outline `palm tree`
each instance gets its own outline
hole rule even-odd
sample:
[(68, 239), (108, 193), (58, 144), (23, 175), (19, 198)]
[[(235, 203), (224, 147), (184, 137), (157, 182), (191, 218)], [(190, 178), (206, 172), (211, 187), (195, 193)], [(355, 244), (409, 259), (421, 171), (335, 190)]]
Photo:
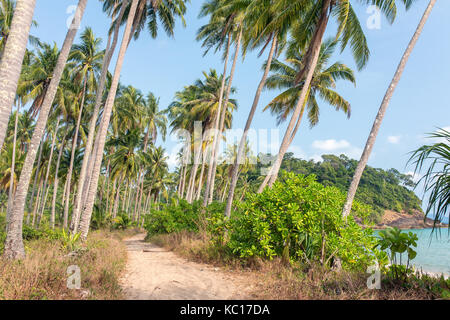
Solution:
[[(147, 8), (139, 21), (145, 22), (149, 18), (148, 26), (153, 37), (157, 37), (158, 18), (162, 24), (166, 32), (169, 36), (173, 35), (175, 17), (180, 16), (184, 22), (183, 15), (186, 9), (184, 0), (164, 0), (147, 2), (147, 1), (132, 0), (126, 19), (126, 25), (119, 54), (111, 84), (111, 87), (105, 105), (104, 112), (98, 135), (97, 151), (95, 155), (86, 202), (83, 211), (81, 224), (82, 238), (86, 239), (89, 229), (89, 224), (94, 203), (103, 156), (103, 152), (107, 131), (109, 125), (112, 108), (116, 94), (120, 75), (126, 51), (132, 35), (132, 30), (135, 19), (140, 17), (136, 13), (139, 2), (145, 2), (144, 8)], [(128, 5), (128, 1), (122, 1), (121, 6)], [(144, 26), (140, 24), (134, 29), (139, 30)], [(134, 33), (135, 36), (140, 33)]]
[(426, 211), (426, 216), (433, 212), (434, 214), (434, 226), (440, 223), (449, 212), (450, 200), (450, 132), (441, 128), (436, 132), (429, 135), (429, 138), (435, 139), (439, 139), (440, 141), (430, 145), (424, 145), (413, 152), (409, 161), (415, 163), (415, 174), (419, 173), (422, 169), (427, 161), (431, 162), (424, 176), (418, 181), (417, 186), (423, 181), (425, 193), (430, 192), (428, 205)]
[[(306, 107), (308, 110), (308, 116), (310, 127), (314, 127), (319, 122), (319, 106), (317, 100), (317, 96), (338, 110), (345, 112), (350, 118), (351, 110), (350, 103), (333, 90), (336, 86), (336, 81), (341, 79), (349, 81), (356, 85), (353, 71), (345, 65), (337, 62), (328, 67), (327, 65), (337, 46), (337, 42), (332, 39), (328, 39), (322, 45), (318, 61), (305, 102), (303, 106), (292, 135), (291, 142), (299, 127)], [(288, 52), (287, 64), (275, 60), (272, 64), (271, 71), (276, 72), (267, 79), (266, 88), (273, 89), (286, 89), (269, 103), (264, 110), (270, 109), (272, 113), (277, 115), (278, 123), (284, 122), (293, 111), (300, 96), (304, 83), (303, 81), (297, 83), (296, 79), (297, 75), (303, 67), (304, 63), (304, 57), (294, 42)], [(262, 192), (272, 175), (267, 175), (257, 192)]]
[(11, 27), (9, 31), (8, 40), (5, 46), (0, 63), (0, 79), (2, 79), (0, 86), (0, 147), (2, 146), (5, 138), (7, 127), (14, 102), (17, 87), (21, 71), (23, 59), (25, 54), (35, 6), (36, 0), (18, 0), (14, 11), (14, 15), (11, 22)]
[[(228, 40), (234, 36), (236, 47), (227, 88), (226, 95), (223, 103), (226, 107), (229, 99), (238, 57), (241, 47), (242, 36), (244, 29), (243, 22), (245, 10), (245, 6), (239, 5), (235, 5), (236, 1), (214, 1), (214, 6), (209, 5), (209, 11), (212, 11), (210, 24), (214, 26), (217, 22), (217, 20), (222, 21), (223, 27), (219, 27), (219, 31), (223, 29), (222, 34), (228, 35)], [(221, 99), (217, 112), (214, 129), (214, 137), (212, 142), (210, 162), (208, 168), (205, 193), (203, 201), (203, 206), (205, 206), (211, 202), (212, 194), (214, 190), (214, 182), (216, 166), (217, 166), (216, 160), (219, 150), (219, 132), (222, 132), (223, 123), (225, 119), (226, 108), (222, 108), (222, 103), (224, 91), (222, 86)], [(227, 60), (228, 58), (229, 47), (227, 45), (226, 58)], [(224, 71), (224, 78), (226, 75), (226, 68)]]
[[(24, 258), (25, 254), (22, 236), (22, 230), (25, 202), (33, 166), (39, 145), (43, 135), (49, 112), (54, 100), (59, 83), (75, 37), (87, 4), (87, 0), (80, 0), (77, 7), (76, 13), (65, 39), (55, 68), (54, 73), (42, 105), (33, 135), (30, 144), (19, 181), (15, 198), (15, 204), (11, 212), (4, 253), (7, 258), (14, 259)], [(0, 70), (0, 76), (8, 76), (13, 76), (8, 74), (2, 75)], [(2, 66), (6, 58), (6, 54), (2, 60)], [(20, 7), (18, 1), (16, 11)], [(31, 2), (34, 9), (34, 1), (27, 1)], [(3, 104), (0, 97), (0, 105), (4, 105)], [(0, 136), (0, 143), (4, 139)], [(7, 53), (7, 47), (4, 52)], [(28, 5), (26, 8), (31, 9)], [(29, 30), (28, 26), (27, 35)]]
[[(367, 63), (369, 56), (369, 52), (366, 39), (357, 17), (349, 0), (336, 2), (331, 0), (318, 1), (307, 9), (303, 21), (297, 26), (298, 30), (314, 30), (309, 38), (308, 32), (294, 32), (297, 41), (305, 47), (305, 60), (304, 67), (301, 72), (297, 75), (297, 82), (304, 80), (305, 84), (303, 87), (299, 98), (281, 144), (279, 152), (269, 174), (270, 176), (269, 187), (276, 181), (283, 158), (292, 140), (294, 127), (299, 117), (307, 95), (313, 75), (317, 65), (320, 52), (321, 44), (331, 16), (337, 17), (338, 27), (336, 40), (340, 39), (342, 51), (349, 43), (352, 50), (353, 55), (359, 69), (362, 69)], [(385, 14), (391, 23), (395, 20), (396, 8), (395, 1), (391, 0), (371, 0), (372, 4), (378, 5)], [(413, 1), (409, 0), (402, 0), (408, 9)], [(285, 9), (287, 0), (280, 0), (281, 8)], [(296, 10), (295, 5), (298, 1), (292, 1), (294, 10)], [(286, 19), (285, 14), (280, 19)], [(288, 8), (285, 12), (291, 10)], [(366, 3), (369, 1), (362, 1)]]
[[(6, 44), (7, 40), (8, 40), (11, 28), (11, 24), (13, 19), (16, 3), (14, 0), (0, 0), (0, 61), (3, 54)], [(36, 45), (40, 43), (39, 39), (29, 34), (29, 39), (28, 39), (31, 44)], [(32, 26), (37, 26), (36, 21), (32, 20)]]
[[(108, 70), (112, 57), (117, 45), (119, 32), (119, 23), (116, 23), (112, 32), (109, 33), (107, 44), (102, 64), (102, 68), (98, 86), (97, 89), (93, 113), (89, 125), (87, 142), (86, 143), (79, 181), (78, 190), (75, 200), (75, 205), (74, 214), (79, 216), (81, 208), (82, 199), (86, 199), (90, 178), (94, 161), (92, 161), (94, 139), (95, 135), (95, 128), (99, 114), (101, 104), (103, 101), (103, 96), (107, 80)], [(122, 21), (126, 6), (123, 5), (117, 17), (117, 21)], [(115, 18), (114, 13), (112, 16), (112, 24), (114, 24)], [(117, 7), (117, 2), (115, 2), (113, 7)]]
[(388, 88), (374, 122), (370, 133), (363, 152), (354, 174), (352, 181), (350, 185), (343, 211), (343, 216), (346, 217), (350, 214), (353, 202), (360, 180), (369, 158), (376, 140), (377, 135), (388, 106), (395, 90), (400, 80), (409, 58), (420, 36), (427, 21), (436, 2), (436, 0), (431, 0), (428, 5), (410, 42), (404, 53), (393, 78)]
[(241, 138), (231, 173), (230, 186), (225, 212), (225, 216), (230, 217), (235, 190), (239, 175), (239, 167), (245, 154), (245, 146), (247, 142), (248, 133), (251, 125), (264, 87), (269, 73), (273, 58), (277, 55), (281, 54), (281, 44), (283, 43), (288, 29), (287, 19), (276, 24), (272, 23), (275, 17), (276, 11), (273, 1), (262, 0), (252, 1), (252, 4), (248, 7), (245, 22), (247, 31), (244, 38), (244, 45), (245, 51), (248, 47), (253, 48), (263, 45), (260, 55), (271, 42), (271, 47), (269, 52), (265, 70), (256, 91), (252, 106), (251, 106), (242, 137)]
[[(101, 40), (100, 38), (96, 38), (91, 28), (86, 28), (84, 32), (81, 35), (81, 44), (74, 45), (69, 57), (69, 62), (73, 62), (73, 68), (71, 71), (75, 80), (74, 82), (82, 86), (81, 97), (81, 101), (79, 105), (78, 117), (75, 132), (72, 141), (72, 151), (71, 162), (67, 178), (69, 180), (67, 194), (70, 195), (70, 184), (72, 177), (73, 162), (78, 141), (78, 133), (80, 128), (87, 92), (94, 92), (97, 86), (97, 81), (101, 67), (101, 61), (103, 60), (104, 52), (99, 50)], [(72, 219), (71, 228), (72, 232), (77, 230), (79, 219), (79, 211), (76, 203), (75, 205)]]

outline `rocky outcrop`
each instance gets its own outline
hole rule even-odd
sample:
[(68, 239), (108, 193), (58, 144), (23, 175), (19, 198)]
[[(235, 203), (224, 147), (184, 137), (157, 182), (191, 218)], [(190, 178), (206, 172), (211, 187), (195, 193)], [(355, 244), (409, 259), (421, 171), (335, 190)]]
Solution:
[[(390, 227), (396, 227), (402, 229), (417, 229), (432, 228), (434, 224), (434, 220), (427, 218), (424, 221), (424, 214), (419, 211), (415, 211), (412, 213), (400, 213), (389, 210), (386, 210), (381, 222), (373, 227), (373, 229), (384, 229)], [(448, 225), (444, 224), (440, 224), (436, 227), (448, 227)]]

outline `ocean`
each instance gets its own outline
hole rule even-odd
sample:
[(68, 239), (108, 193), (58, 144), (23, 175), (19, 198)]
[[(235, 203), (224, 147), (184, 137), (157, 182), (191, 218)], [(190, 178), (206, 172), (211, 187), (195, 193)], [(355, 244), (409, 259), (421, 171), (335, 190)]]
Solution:
[(425, 272), (440, 274), (444, 274), (446, 276), (450, 276), (450, 237), (448, 228), (444, 228), (440, 229), (436, 229), (433, 233), (431, 229), (418, 229), (404, 230), (404, 232), (412, 232), (418, 235), (417, 247), (415, 250), (417, 253), (416, 259), (412, 260), (412, 264), (418, 270), (422, 269)]

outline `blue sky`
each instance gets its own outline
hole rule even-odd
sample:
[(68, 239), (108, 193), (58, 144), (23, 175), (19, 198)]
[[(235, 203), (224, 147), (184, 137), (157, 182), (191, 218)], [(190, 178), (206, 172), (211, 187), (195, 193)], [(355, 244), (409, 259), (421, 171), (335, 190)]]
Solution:
[[(450, 127), (450, 63), (448, 57), (450, 50), (450, 20), (446, 14), (450, 11), (450, 1), (438, 1), (419, 41), (412, 55), (383, 122), (369, 165), (386, 169), (393, 167), (402, 172), (412, 171), (405, 167), (409, 152), (425, 142), (424, 134), (432, 131), (437, 127)], [(317, 159), (324, 153), (345, 154), (358, 159), (366, 140), (381, 101), (403, 53), (429, 1), (417, 1), (409, 11), (400, 6), (396, 21), (391, 25), (383, 18), (379, 29), (369, 29), (365, 23), (372, 15), (357, 1), (352, 1), (365, 31), (371, 52), (371, 58), (366, 68), (356, 74), (357, 86), (338, 82), (337, 90), (352, 104), (352, 117), (348, 120), (343, 113), (338, 113), (331, 107), (321, 102), (320, 123), (312, 129), (304, 121), (290, 149), (299, 157)], [(131, 44), (127, 53), (121, 79), (123, 84), (136, 86), (145, 93), (151, 91), (161, 98), (161, 108), (166, 108), (173, 99), (174, 93), (202, 76), (201, 72), (214, 68), (222, 73), (223, 67), (219, 55), (202, 56), (203, 51), (199, 43), (195, 41), (196, 30), (208, 21), (197, 18), (202, 0), (191, 0), (186, 17), (187, 27), (183, 28), (179, 22), (173, 40), (162, 33), (155, 41), (145, 34), (137, 41)], [(34, 18), (40, 25), (31, 32), (46, 42), (55, 41), (60, 47), (67, 31), (66, 22), (70, 15), (70, 6), (78, 3), (74, 0), (38, 0)], [(239, 103), (239, 109), (234, 116), (233, 128), (243, 128), (259, 81), (262, 75), (261, 66), (265, 58), (258, 58), (255, 52), (247, 55), (245, 61), (240, 60), (236, 72), (234, 84), (238, 91), (235, 96)], [(98, 37), (106, 38), (110, 21), (102, 11), (100, 1), (90, 0), (81, 27), (91, 26)], [(276, 119), (268, 112), (262, 113), (262, 109), (277, 93), (273, 91), (265, 91), (252, 127), (257, 130), (276, 128)], [(350, 53), (336, 54), (335, 59), (356, 69)], [(177, 143), (169, 138), (164, 144), (169, 153)], [(281, 125), (281, 139), (286, 125)]]

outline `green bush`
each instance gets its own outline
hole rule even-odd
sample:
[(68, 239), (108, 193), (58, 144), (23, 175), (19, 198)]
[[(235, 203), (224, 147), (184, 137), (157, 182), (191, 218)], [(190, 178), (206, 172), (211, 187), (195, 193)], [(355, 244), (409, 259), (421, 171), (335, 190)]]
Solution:
[[(362, 229), (354, 220), (355, 215), (365, 221), (371, 209), (356, 202), (352, 214), (345, 222), (341, 214), (346, 195), (334, 187), (326, 187), (317, 182), (314, 174), (307, 177), (284, 172), (272, 188), (266, 188), (262, 194), (249, 194), (246, 201), (242, 203), (237, 203), (238, 209), (232, 216), (231, 221), (225, 221), (229, 234), (229, 241), (227, 245), (236, 253), (243, 257), (257, 256), (271, 258), (275, 256), (288, 257), (293, 260), (303, 260), (307, 262), (318, 261), (325, 265), (331, 265), (336, 258), (340, 259), (344, 268), (350, 269), (361, 268), (371, 264), (380, 253), (374, 248), (377, 242), (371, 229)], [(216, 221), (216, 225), (220, 225), (223, 221)]]
[(198, 201), (191, 204), (184, 200), (179, 200), (179, 203), (174, 202), (167, 204), (162, 204), (160, 211), (152, 208), (151, 213), (145, 216), (145, 222), (144, 226), (148, 233), (148, 237), (158, 234), (165, 234), (183, 231), (188, 231), (197, 232), (199, 229), (199, 210), (201, 206), (200, 202)]

